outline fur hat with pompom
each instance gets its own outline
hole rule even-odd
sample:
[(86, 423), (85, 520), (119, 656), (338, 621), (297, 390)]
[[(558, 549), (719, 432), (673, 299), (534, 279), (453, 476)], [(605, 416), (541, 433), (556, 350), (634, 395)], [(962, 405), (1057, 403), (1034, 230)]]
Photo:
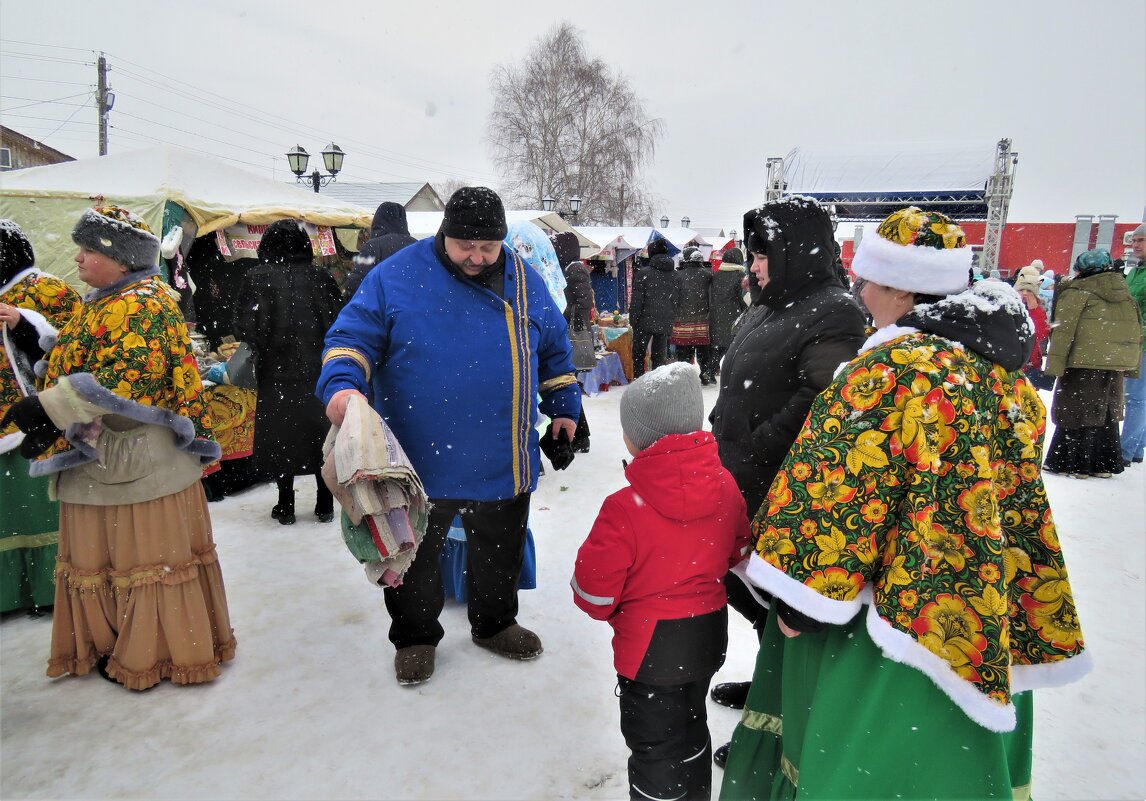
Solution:
[(72, 231), (72, 240), (82, 248), (99, 253), (133, 271), (146, 270), (157, 266), (161, 242), (141, 217), (126, 209), (112, 204), (86, 209)]

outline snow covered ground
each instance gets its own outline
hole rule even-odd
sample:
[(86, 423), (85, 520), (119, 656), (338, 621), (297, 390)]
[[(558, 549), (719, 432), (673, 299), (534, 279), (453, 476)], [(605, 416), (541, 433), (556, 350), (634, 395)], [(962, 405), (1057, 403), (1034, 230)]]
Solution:
[[(569, 470), (544, 476), (533, 500), (531, 523), (537, 542), (539, 587), (521, 594), (521, 622), (541, 634), (546, 651), (537, 661), (516, 664), (471, 645), (464, 608), (448, 601), (436, 672), (430, 683), (407, 689), (395, 684), (383, 601), (342, 543), (336, 525), (313, 522), (313, 484), (299, 479), (299, 524), (283, 528), (268, 516), (276, 493), (266, 484), (210, 505), (238, 643), (237, 657), (214, 684), (195, 687), (160, 686), (143, 694), (130, 693), (97, 677), (45, 679), (50, 619), (10, 615), (0, 626), (0, 790), (1, 798), (323, 799), (620, 799), (626, 797), (626, 750), (619, 733), (608, 625), (591, 620), (572, 605), (568, 584), (575, 554), (604, 497), (623, 483), (618, 408), (622, 388), (585, 400), (593, 432), (591, 453), (579, 455)], [(1138, 465), (1111, 480), (1046, 477), (1095, 670), (1079, 684), (1037, 693), (1034, 793), (1039, 800), (1146, 798), (1145, 625), (1146, 468)], [(716, 681), (749, 679), (756, 651), (755, 637), (743, 619), (732, 613), (728, 661)], [(728, 740), (739, 713), (710, 703), (710, 724), (715, 745)], [(715, 401), (716, 387), (704, 390), (708, 405)]]

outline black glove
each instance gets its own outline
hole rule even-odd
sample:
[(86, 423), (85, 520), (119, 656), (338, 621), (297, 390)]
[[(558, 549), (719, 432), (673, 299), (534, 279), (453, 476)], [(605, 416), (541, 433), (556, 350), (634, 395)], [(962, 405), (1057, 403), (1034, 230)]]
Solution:
[(576, 429), (571, 444), (572, 450), (577, 453), (588, 453), (590, 449), (590, 433), (585, 414), (584, 407), (582, 407)]
[(27, 459), (32, 459), (46, 451), (61, 436), (62, 431), (53, 424), (38, 398), (33, 396), (25, 398), (13, 403), (0, 421), (0, 429), (6, 428), (11, 422), (26, 434), (20, 448), (20, 455)]
[(779, 615), (779, 619), (783, 621), (789, 628), (804, 633), (816, 633), (824, 630), (825, 624), (799, 612), (778, 599), (774, 599), (771, 606), (771, 610)]
[(574, 458), (574, 451), (567, 433), (563, 428), (560, 432), (559, 439), (554, 439), (552, 421), (542, 435), (539, 444), (542, 451), (551, 462), (555, 470), (563, 470), (571, 464)]

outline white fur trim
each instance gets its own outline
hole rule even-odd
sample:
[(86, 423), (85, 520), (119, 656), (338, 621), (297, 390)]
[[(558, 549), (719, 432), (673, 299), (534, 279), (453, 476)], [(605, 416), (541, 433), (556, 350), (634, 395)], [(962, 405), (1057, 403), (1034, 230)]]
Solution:
[(24, 441), (25, 435), (22, 431), (17, 431), (10, 434), (0, 437), (0, 454), (4, 454), (16, 449)]
[(43, 314), (35, 310), (22, 308), (18, 308), (19, 313), (28, 323), (32, 325), (37, 334), (37, 341), (42, 349), (45, 341), (49, 342), (54, 346), (58, 332), (56, 328), (51, 324)]
[(913, 327), (890, 324), (874, 332), (864, 343), (858, 352), (862, 354), (879, 346), (895, 339), (911, 334), (918, 333), (919, 329)]
[(1034, 689), (1057, 687), (1080, 680), (1093, 669), (1094, 663), (1089, 651), (1084, 651), (1075, 656), (1055, 662), (1032, 665), (1013, 665), (1011, 671), (1011, 680), (1012, 694)]
[(855, 599), (844, 601), (830, 599), (789, 576), (754, 553), (750, 558), (746, 568), (746, 575), (752, 583), (784, 601), (798, 611), (819, 621), (838, 625), (848, 623), (863, 607), (863, 592)]
[(925, 246), (897, 244), (877, 235), (862, 238), (852, 263), (852, 269), (856, 276), (890, 288), (924, 294), (947, 295), (959, 293), (968, 287), (972, 256), (971, 248), (938, 249)]
[(752, 557), (748, 556), (734, 567), (729, 570), (740, 579), (753, 597), (759, 604), (765, 608), (770, 608), (770, 600), (760, 593), (759, 589), (749, 578), (747, 574), (747, 568)]

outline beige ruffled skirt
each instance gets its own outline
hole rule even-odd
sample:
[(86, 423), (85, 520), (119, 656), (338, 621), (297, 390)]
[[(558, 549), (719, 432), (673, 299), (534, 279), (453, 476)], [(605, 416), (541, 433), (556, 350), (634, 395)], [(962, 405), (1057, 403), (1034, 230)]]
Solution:
[(220, 663), (233, 659), (236, 643), (230, 623), (222, 574), (218, 562), (205, 495), (198, 481), (186, 489), (151, 501), (114, 507), (61, 503), (59, 548), (56, 569), (56, 590), (48, 677), (88, 674), (102, 655), (109, 655), (108, 674), (130, 689), (145, 690), (165, 678), (182, 685), (209, 682), (220, 674)]

